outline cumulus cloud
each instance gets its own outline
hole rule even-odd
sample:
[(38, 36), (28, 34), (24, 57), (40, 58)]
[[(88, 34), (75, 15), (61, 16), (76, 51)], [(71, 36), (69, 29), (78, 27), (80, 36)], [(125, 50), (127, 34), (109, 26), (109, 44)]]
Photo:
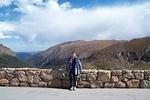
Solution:
[(0, 22), (0, 31), (14, 31), (15, 30), (14, 25), (7, 22)]
[(13, 35), (11, 35), (0, 32), (0, 40), (3, 39), (12, 39), (13, 38), (18, 39), (20, 37)]
[(47, 42), (55, 41), (60, 42), (69, 40), (84, 39), (88, 40), (95, 39), (130, 39), (136, 37), (140, 37), (150, 35), (149, 22), (150, 24), (150, 3), (141, 4), (137, 5), (126, 5), (122, 6), (106, 7), (102, 7), (88, 8), (90, 9), (84, 8), (72, 8), (70, 4), (66, 2), (62, 4), (58, 4), (57, 0), (51, 0), (43, 7), (36, 6), (29, 4), (24, 7), (24, 9), (19, 10), (26, 14), (20, 18), (22, 19), (17, 23), (16, 24), (16, 30), (17, 34), (26, 40), (31, 41), (43, 41), (41, 42), (49, 41)]
[(26, 42), (34, 42), (38, 44), (48, 43), (61, 42), (73, 40), (77, 40), (81, 39), (84, 40), (105, 39), (130, 39), (138, 37), (149, 36), (150, 34), (150, 3), (148, 2), (139, 4), (131, 5), (120, 5), (108, 7), (99, 7), (99, 6), (91, 8), (73, 8), (69, 2), (65, 2), (61, 4), (58, 3), (58, 0), (50, 0), (46, 2), (41, 2), (44, 0), (16, 0), (15, 4), (19, 7), (15, 10), (22, 13), (21, 19), (18, 21), (13, 23), (14, 27), (15, 27), (13, 31)]
[(19, 37), (13, 34), (9, 34), (9, 32), (15, 31), (14, 25), (12, 25), (6, 22), (0, 22), (0, 39), (6, 39), (15, 38), (19, 38)]
[(13, 0), (0, 0), (0, 7), (4, 6), (8, 6), (11, 5)]

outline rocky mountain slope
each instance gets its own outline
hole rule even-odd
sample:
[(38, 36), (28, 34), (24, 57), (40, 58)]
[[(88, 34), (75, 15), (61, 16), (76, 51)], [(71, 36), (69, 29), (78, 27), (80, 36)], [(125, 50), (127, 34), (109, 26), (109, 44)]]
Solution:
[(110, 40), (99, 40), (87, 41), (80, 40), (76, 41), (73, 41), (67, 42), (53, 46), (46, 50), (31, 57), (28, 61), (29, 63), (37, 66), (48, 67), (57, 66), (65, 64), (66, 60), (69, 56), (72, 51), (76, 51), (78, 55), (81, 59), (89, 57), (89, 56), (98, 50), (100, 50), (104, 48), (108, 47), (114, 44), (121, 42), (122, 41)]
[(150, 69), (150, 37), (146, 37), (144, 38), (139, 38), (127, 41), (107, 40), (103, 40), (83, 41), (84, 40), (73, 41), (62, 43), (49, 48), (48, 49), (38, 53), (31, 55), (27, 53), (16, 53), (18, 57), (16, 57), (15, 53), (8, 48), (2, 45), (0, 45), (0, 66), (3, 67), (29, 67), (26, 63), (20, 60), (19, 59), (23, 59), (28, 62), (28, 63), (31, 67), (46, 68), (65, 68), (66, 62), (72, 51), (76, 51), (76, 52), (78, 56), (81, 60), (84, 68), (87, 69), (95, 68), (98, 69)]
[(92, 55), (87, 58), (83, 61), (86, 67), (90, 68), (94, 68), (96, 65), (96, 68), (109, 69), (142, 69), (150, 69), (150, 37), (146, 37), (144, 38), (134, 39), (130, 41), (126, 41), (121, 43), (115, 44), (111, 46), (98, 51), (93, 53)]
[(4, 54), (14, 56), (16, 56), (14, 52), (7, 47), (2, 45), (1, 43), (0, 46), (0, 54)]

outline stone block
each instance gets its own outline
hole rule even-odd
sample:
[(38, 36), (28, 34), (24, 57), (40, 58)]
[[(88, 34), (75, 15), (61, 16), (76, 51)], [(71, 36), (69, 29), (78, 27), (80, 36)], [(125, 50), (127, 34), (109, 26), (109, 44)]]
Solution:
[(118, 81), (118, 77), (116, 76), (111, 76), (111, 82), (113, 83)]
[(41, 87), (47, 87), (47, 83), (42, 81), (40, 82), (39, 82), (38, 86)]
[(132, 79), (134, 80), (131, 80), (127, 81), (127, 87), (130, 88), (138, 88), (139, 86), (140, 81), (138, 80)]
[(59, 79), (54, 79), (48, 82), (48, 87), (53, 88), (62, 88), (62, 81)]
[(150, 88), (150, 81), (146, 80), (141, 80), (140, 83), (140, 87), (143, 88)]
[(28, 87), (29, 86), (27, 82), (20, 82), (19, 86), (24, 87)]
[[(28, 76), (27, 79), (27, 83), (33, 83), (34, 77), (32, 76)], [(37, 83), (39, 82), (34, 82)]]
[(129, 80), (123, 76), (119, 76), (118, 80), (119, 78), (119, 81), (126, 82)]
[(142, 73), (134, 73), (135, 77), (135, 79), (140, 79), (140, 80), (144, 79), (144, 74)]
[(6, 73), (5, 71), (0, 71), (0, 79), (3, 79), (5, 77)]
[(111, 78), (110, 71), (106, 71), (102, 70), (100, 71), (98, 71), (97, 75), (97, 79), (103, 82), (103, 83), (108, 82), (110, 82), (110, 76)]
[(104, 86), (104, 88), (114, 88), (115, 84), (116, 83), (105, 83)]
[(115, 87), (118, 88), (125, 88), (126, 86), (126, 84), (121, 81), (119, 81), (115, 83)]
[(33, 78), (33, 82), (34, 84), (38, 84), (41, 80), (39, 76), (34, 76)]
[(32, 84), (29, 84), (30, 87), (38, 87), (38, 84), (30, 83)]
[(145, 70), (144, 73), (145, 76), (150, 76), (150, 70)]
[(17, 78), (13, 78), (10, 82), (10, 86), (18, 86), (19, 84), (19, 80)]
[(87, 74), (81, 74), (81, 80), (86, 81), (87, 77)]
[(10, 73), (6, 74), (5, 78), (9, 80), (11, 80), (15, 77), (14, 76), (13, 74), (8, 74)]
[(87, 76), (87, 81), (92, 82), (96, 80), (96, 76), (92, 73), (88, 73)]
[(122, 76), (122, 70), (112, 70), (111, 73), (112, 76)]
[(24, 82), (28, 81), (27, 80), (27, 76), (25, 74), (21, 74), (17, 76), (19, 80), (19, 81)]
[(40, 74), (40, 78), (45, 82), (47, 82), (53, 79), (53, 77), (52, 76), (47, 74), (48, 73), (42, 72)]
[(69, 88), (70, 87), (70, 83), (69, 80), (62, 80), (62, 88)]
[(4, 86), (2, 85), (6, 86), (4, 85), (9, 84), (9, 81), (7, 79), (0, 79), (0, 86)]
[(128, 79), (134, 79), (135, 78), (133, 74), (130, 70), (123, 70), (123, 76)]
[(95, 81), (95, 87), (98, 88), (102, 88), (103, 87), (103, 83), (100, 81)]
[(91, 88), (91, 86), (90, 82), (85, 81), (81, 81), (78, 83), (78, 87), (81, 88)]

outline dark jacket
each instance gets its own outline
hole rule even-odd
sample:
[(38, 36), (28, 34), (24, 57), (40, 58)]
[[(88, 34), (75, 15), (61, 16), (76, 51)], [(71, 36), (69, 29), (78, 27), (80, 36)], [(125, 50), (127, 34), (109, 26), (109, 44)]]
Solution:
[[(74, 65), (75, 69), (74, 68), (75, 72), (75, 75), (80, 75), (81, 73), (82, 66), (81, 61), (77, 58), (76, 57), (75, 67)], [(69, 58), (67, 64), (67, 71), (69, 75), (73, 67), (72, 65), (73, 61), (73, 58)]]

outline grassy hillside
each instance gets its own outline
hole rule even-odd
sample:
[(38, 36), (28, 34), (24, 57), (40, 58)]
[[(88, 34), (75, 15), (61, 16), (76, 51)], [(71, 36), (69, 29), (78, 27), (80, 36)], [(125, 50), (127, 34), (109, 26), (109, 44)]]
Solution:
[(4, 54), (0, 54), (0, 68), (5, 67), (15, 68), (16, 67), (28, 67), (30, 66), (26, 63), (13, 56), (8, 55)]

